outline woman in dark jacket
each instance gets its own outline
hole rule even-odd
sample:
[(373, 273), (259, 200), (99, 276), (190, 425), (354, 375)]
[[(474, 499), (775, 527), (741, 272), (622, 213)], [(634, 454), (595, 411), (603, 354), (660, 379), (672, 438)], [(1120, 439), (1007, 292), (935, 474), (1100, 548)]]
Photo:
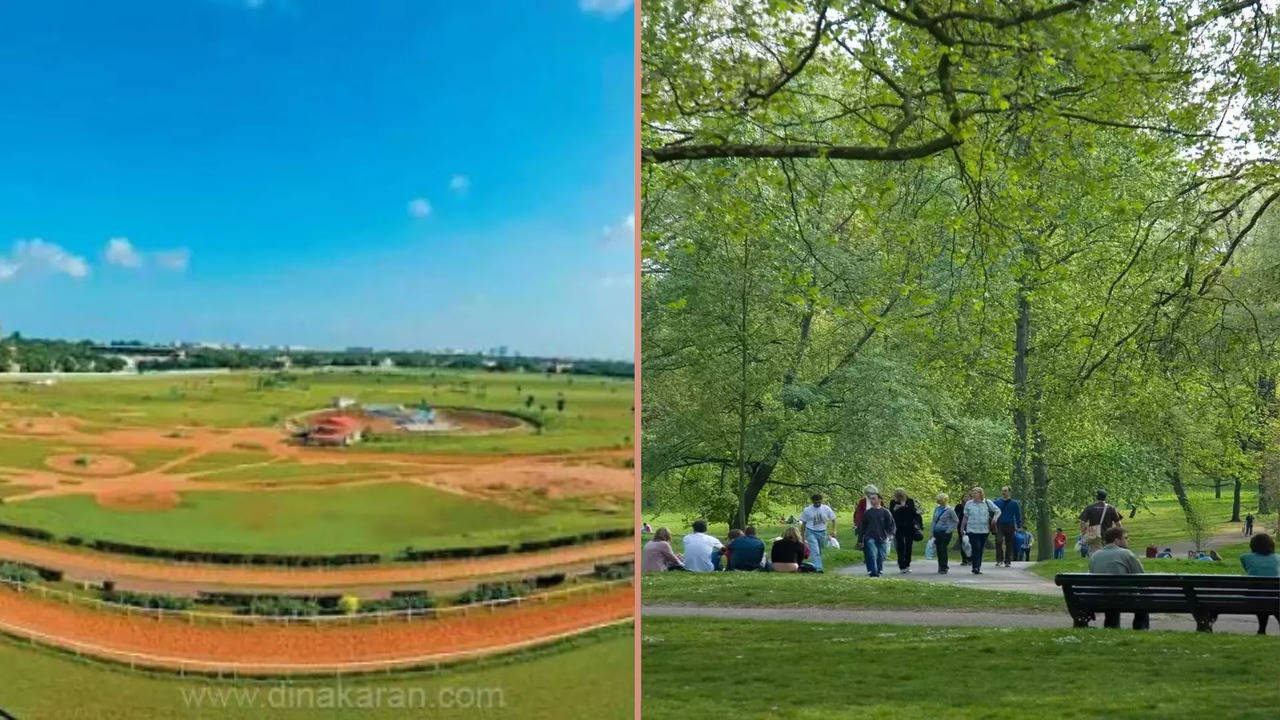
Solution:
[(888, 507), (893, 516), (896, 528), (894, 539), (898, 565), (901, 573), (909, 573), (913, 546), (917, 539), (917, 534), (922, 533), (922, 520), (913, 499), (907, 496), (905, 489), (897, 488), (894, 492), (894, 498)]

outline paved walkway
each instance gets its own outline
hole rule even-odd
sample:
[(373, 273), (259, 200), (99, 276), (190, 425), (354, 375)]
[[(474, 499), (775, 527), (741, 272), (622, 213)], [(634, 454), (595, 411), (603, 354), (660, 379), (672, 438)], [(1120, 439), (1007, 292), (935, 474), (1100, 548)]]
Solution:
[[(791, 621), (837, 623), (924, 625), (937, 626), (1022, 627), (1071, 629), (1072, 623), (1064, 608), (1060, 613), (999, 612), (944, 610), (881, 610), (789, 607), (731, 607), (680, 605), (646, 605), (642, 609), (642, 617), (696, 617), (741, 620)], [(1195, 623), (1190, 615), (1152, 614), (1151, 627), (1155, 630), (1195, 631)], [(1222, 616), (1215, 625), (1213, 631), (1256, 634), (1257, 624), (1255, 618), (1243, 616)], [(1131, 615), (1122, 615), (1123, 626), (1127, 628), (1131, 620)], [(1274, 620), (1269, 633), (1275, 635), (1277, 631)], [(1100, 617), (1093, 627), (1101, 627)]]

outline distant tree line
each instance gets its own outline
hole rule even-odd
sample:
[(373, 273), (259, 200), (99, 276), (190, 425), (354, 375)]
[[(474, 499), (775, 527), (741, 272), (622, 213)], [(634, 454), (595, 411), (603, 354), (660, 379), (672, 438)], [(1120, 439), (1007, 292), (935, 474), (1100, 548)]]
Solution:
[[(487, 370), (493, 372), (541, 372), (553, 367), (558, 359), (537, 357), (490, 357), (478, 353), (454, 354), (423, 352), (377, 352), (362, 350), (327, 351), (286, 351), (267, 349), (183, 348), (185, 357), (141, 359), (137, 363), (138, 372), (192, 369), (267, 369), (335, 367), (376, 367), (388, 359), (400, 368), (442, 368)], [(23, 372), (112, 372), (124, 369), (127, 364), (123, 358), (94, 348), (101, 346), (89, 340), (73, 341), (24, 338), (16, 333), (0, 341), (0, 372), (7, 372), (14, 364)], [(562, 369), (566, 373), (630, 378), (634, 376), (634, 363), (608, 360), (574, 360), (571, 367)], [(147, 347), (144, 343), (136, 341), (113, 341), (109, 344), (120, 349)]]

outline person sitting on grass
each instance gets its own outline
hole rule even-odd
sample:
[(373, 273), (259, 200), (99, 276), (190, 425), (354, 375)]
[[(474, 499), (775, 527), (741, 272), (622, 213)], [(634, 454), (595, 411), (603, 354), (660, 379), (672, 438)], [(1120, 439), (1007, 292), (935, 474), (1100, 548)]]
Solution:
[(805, 562), (807, 548), (803, 541), (797, 528), (792, 526), (786, 528), (782, 537), (775, 540), (770, 551), (770, 562), (774, 572), (800, 572)]
[(756, 529), (752, 524), (745, 528), (742, 535), (732, 540), (726, 549), (727, 563), (727, 570), (746, 571), (753, 571), (761, 569), (765, 550), (765, 543), (758, 538)]
[[(1265, 533), (1260, 533), (1251, 537), (1250, 544), (1251, 552), (1242, 554), (1240, 558), (1241, 564), (1245, 571), (1246, 575), (1252, 576), (1275, 577), (1280, 576), (1280, 561), (1275, 551), (1275, 543), (1273, 538)], [(1280, 622), (1280, 613), (1259, 613), (1257, 617), (1259, 622), (1258, 634), (1265, 635), (1270, 615), (1275, 615)]]
[[(1139, 560), (1128, 548), (1128, 531), (1118, 524), (1109, 527), (1103, 531), (1104, 546), (1089, 555), (1089, 572), (1096, 574), (1142, 574), (1144, 570)], [(1149, 630), (1149, 612), (1135, 612), (1132, 626), (1134, 630)], [(1105, 611), (1104, 628), (1120, 628), (1120, 611)]]
[(669, 529), (665, 527), (659, 527), (650, 540), (645, 545), (642, 552), (642, 572), (661, 572), (670, 570), (685, 571), (685, 567), (679, 556), (674, 553), (670, 544), (671, 536)]
[(1222, 562), (1222, 557), (1218, 554), (1216, 550), (1211, 549), (1209, 552), (1209, 556), (1212, 561), (1217, 562)]
[(1158, 553), (1156, 557), (1162, 559), (1173, 559), (1173, 554), (1171, 548), (1166, 548), (1159, 553)]
[(1157, 547), (1153, 543), (1146, 548), (1146, 558), (1156, 558), (1158, 555), (1158, 551)]
[(710, 572), (717, 569), (717, 561), (719, 552), (723, 547), (722, 543), (716, 538), (707, 533), (707, 522), (703, 520), (697, 520), (692, 523), (693, 532), (683, 538), (684, 556), (684, 566), (689, 570), (695, 572)]
[(723, 547), (718, 550), (712, 550), (712, 561), (715, 571), (721, 571), (721, 560), (723, 557), (724, 563), (724, 569), (730, 569), (731, 557), (731, 552), (730, 548), (735, 540), (743, 536), (744, 534), (743, 530), (735, 528), (730, 530), (727, 536)]
[(1197, 561), (1211, 562), (1214, 560), (1206, 551), (1200, 550), (1196, 558)]
[(1063, 528), (1057, 527), (1053, 542), (1053, 559), (1063, 559), (1065, 552), (1066, 536), (1063, 531)]

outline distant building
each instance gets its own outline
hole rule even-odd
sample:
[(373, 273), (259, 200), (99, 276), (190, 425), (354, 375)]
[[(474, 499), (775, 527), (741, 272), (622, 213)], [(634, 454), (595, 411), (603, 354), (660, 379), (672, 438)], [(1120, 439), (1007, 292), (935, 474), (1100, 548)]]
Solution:
[(332, 416), (321, 419), (311, 430), (306, 437), (309, 444), (333, 446), (348, 446), (360, 441), (362, 437), (362, 432), (358, 421), (353, 418), (342, 416)]

